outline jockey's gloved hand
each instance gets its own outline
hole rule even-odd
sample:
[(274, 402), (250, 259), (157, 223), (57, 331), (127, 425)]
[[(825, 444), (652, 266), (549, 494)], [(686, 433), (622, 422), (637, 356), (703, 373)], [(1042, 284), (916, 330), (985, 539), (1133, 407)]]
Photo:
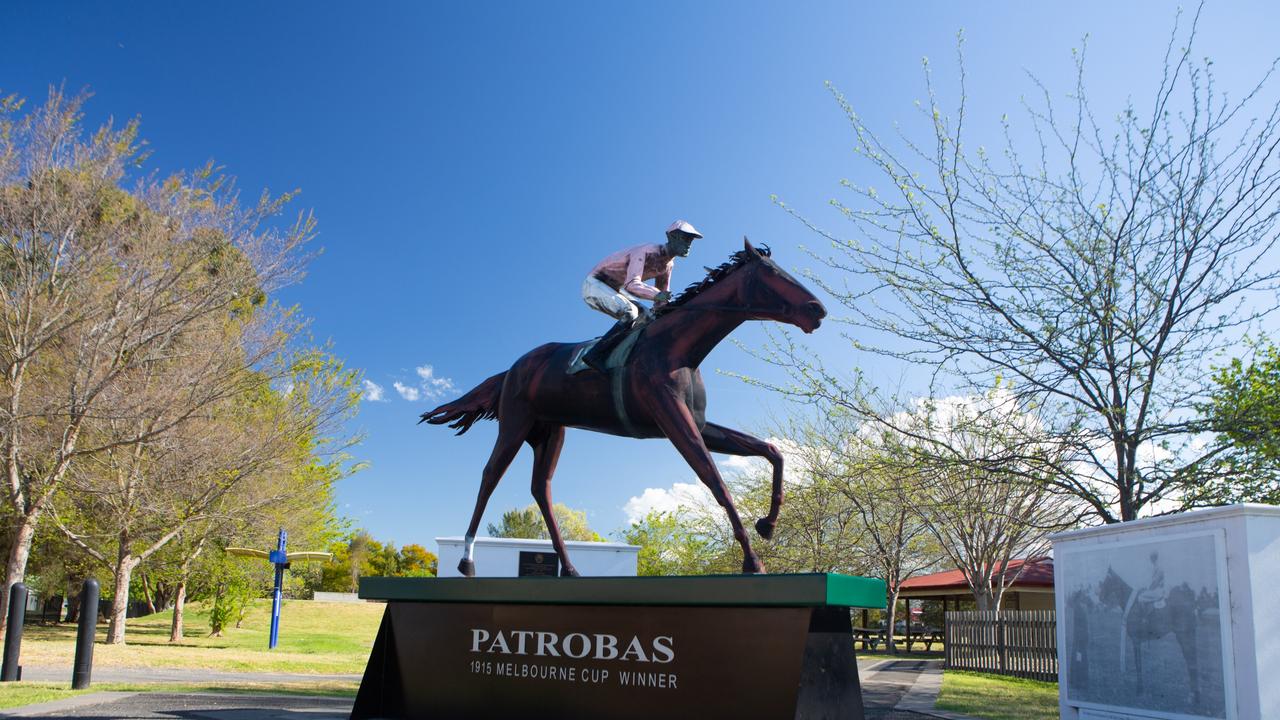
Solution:
[(659, 291), (657, 295), (653, 299), (653, 303), (658, 304), (669, 302), (672, 296), (669, 291)]

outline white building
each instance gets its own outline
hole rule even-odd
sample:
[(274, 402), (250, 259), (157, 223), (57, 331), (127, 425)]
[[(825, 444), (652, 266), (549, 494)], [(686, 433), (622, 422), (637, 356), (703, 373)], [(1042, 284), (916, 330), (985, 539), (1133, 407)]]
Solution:
[[(522, 561), (529, 568), (537, 567), (548, 568), (553, 562), (558, 569), (557, 557), (550, 540), (477, 537), (473, 555), (477, 577), (519, 577)], [(582, 576), (636, 576), (639, 546), (613, 542), (597, 542), (565, 541), (566, 549), (575, 567)], [(437, 539), (438, 577), (457, 577), (461, 575), (457, 567), (463, 556), (464, 537), (442, 537)]]

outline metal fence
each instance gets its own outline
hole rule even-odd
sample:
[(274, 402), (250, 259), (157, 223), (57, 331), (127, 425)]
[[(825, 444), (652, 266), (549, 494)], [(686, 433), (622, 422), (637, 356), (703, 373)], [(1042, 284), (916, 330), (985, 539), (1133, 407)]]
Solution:
[(993, 673), (1049, 681), (1058, 681), (1058, 671), (1055, 612), (1050, 610), (1030, 611), (954, 611), (945, 613), (945, 668)]

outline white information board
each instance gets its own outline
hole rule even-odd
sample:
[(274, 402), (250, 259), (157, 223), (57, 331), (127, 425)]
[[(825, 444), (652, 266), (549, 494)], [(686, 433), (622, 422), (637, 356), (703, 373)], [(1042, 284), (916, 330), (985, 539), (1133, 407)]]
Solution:
[(1060, 710), (1063, 720), (1257, 720), (1280, 717), (1280, 687), (1258, 679), (1280, 676), (1280, 657), (1267, 649), (1280, 627), (1280, 508), (1258, 505), (1239, 505), (1069, 532), (1054, 536), (1055, 588), (1058, 622)]

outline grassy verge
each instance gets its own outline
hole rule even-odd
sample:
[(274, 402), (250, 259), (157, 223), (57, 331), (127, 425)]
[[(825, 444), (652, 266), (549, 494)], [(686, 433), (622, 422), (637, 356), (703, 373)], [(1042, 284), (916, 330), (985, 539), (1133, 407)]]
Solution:
[[(93, 659), (96, 667), (144, 667), (194, 668), (218, 671), (251, 671), (320, 674), (357, 674), (363, 671), (385, 605), (366, 603), (321, 603), (306, 601), (286, 601), (282, 607), (280, 641), (276, 650), (268, 650), (270, 600), (255, 601), (240, 628), (227, 629), (221, 637), (208, 636), (208, 608), (195, 604), (189, 606), (185, 616), (186, 636), (181, 643), (168, 643), (171, 615), (169, 611), (127, 620), (126, 645), (106, 645), (101, 642), (106, 626), (100, 626)], [(23, 665), (71, 667), (74, 657), (75, 625), (27, 626), (22, 649)]]
[(327, 696), (354, 697), (359, 683), (349, 682), (320, 681), (305, 683), (274, 684), (260, 683), (97, 683), (87, 690), (73, 690), (65, 683), (20, 682), (3, 684), (0, 688), (0, 708), (11, 708), (63, 699), (91, 692), (114, 691), (183, 693), (200, 692), (244, 693), (266, 693), (278, 695)]
[(991, 720), (1055, 720), (1059, 717), (1058, 698), (1058, 684), (1003, 676), (949, 670), (944, 673), (942, 687), (936, 708)]

